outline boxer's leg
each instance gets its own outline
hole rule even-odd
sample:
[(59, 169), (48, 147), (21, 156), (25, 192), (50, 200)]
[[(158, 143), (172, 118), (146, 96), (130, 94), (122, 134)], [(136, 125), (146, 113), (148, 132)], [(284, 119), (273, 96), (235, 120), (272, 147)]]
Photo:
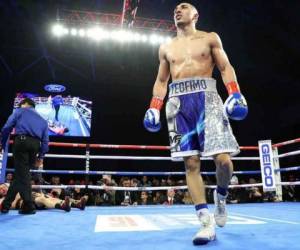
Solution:
[(199, 156), (188, 156), (190, 157), (185, 157), (184, 160), (186, 171), (186, 179), (189, 191), (193, 200), (194, 204), (206, 204), (205, 189), (202, 177), (200, 174), (200, 160)]
[(217, 225), (221, 227), (225, 226), (227, 219), (226, 203), (227, 193), (228, 188), (232, 174), (233, 170), (233, 165), (229, 154), (223, 153), (224, 154), (219, 154), (213, 157), (216, 165), (216, 172), (217, 188), (214, 192), (214, 196), (215, 210), (214, 214), (215, 220)]
[(81, 199), (79, 200), (70, 199), (72, 209), (73, 208), (77, 208), (81, 210), (84, 210), (86, 205), (87, 199), (86, 197), (81, 197)]
[(204, 102), (204, 93), (198, 93), (191, 95), (185, 95), (178, 97), (171, 98), (166, 106), (172, 156), (178, 157), (183, 156), (186, 170), (186, 178), (189, 191), (195, 205), (196, 212), (201, 224), (201, 228), (198, 233), (194, 236), (193, 241), (195, 245), (205, 244), (215, 239), (216, 236), (215, 231), (215, 227), (213, 219), (209, 213), (205, 195), (205, 189), (202, 177), (200, 174), (200, 159), (199, 157), (200, 153), (203, 149), (203, 144), (198, 141), (203, 141), (204, 133), (203, 123), (204, 119), (204, 114), (203, 110)]

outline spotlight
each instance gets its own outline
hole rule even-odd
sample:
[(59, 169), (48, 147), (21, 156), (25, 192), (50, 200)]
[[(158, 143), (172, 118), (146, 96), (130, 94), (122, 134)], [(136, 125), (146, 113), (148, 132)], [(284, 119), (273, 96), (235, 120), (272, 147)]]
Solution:
[(54, 24), (52, 28), (52, 32), (55, 36), (59, 37), (65, 34), (64, 30), (66, 29), (63, 27), (63, 26), (59, 24), (55, 24), (55, 26)]
[(86, 34), (85, 30), (84, 29), (80, 29), (79, 32), (78, 32), (80, 37), (84, 37)]
[(140, 42), (142, 40), (142, 36), (138, 33), (134, 33), (133, 36), (133, 41), (138, 42)]
[(159, 43), (159, 36), (155, 34), (152, 34), (149, 38), (149, 42), (154, 45), (158, 43)]
[(107, 32), (98, 27), (95, 27), (88, 30), (88, 37), (89, 37), (94, 40), (99, 41), (107, 37), (106, 32), (107, 34)]
[(142, 35), (141, 38), (142, 43), (143, 42), (147, 42), (148, 41), (148, 37), (146, 35)]
[(52, 31), (53, 35), (57, 37), (61, 37), (65, 35), (70, 35), (74, 37), (77, 36), (84, 38), (86, 37), (91, 39), (95, 41), (99, 41), (106, 40), (115, 41), (123, 43), (126, 42), (145, 43), (147, 42), (153, 45), (157, 45), (170, 42), (172, 39), (172, 37), (159, 35), (154, 33), (150, 35), (140, 33), (122, 29), (118, 30), (105, 30), (98, 26), (87, 28), (82, 27), (78, 28), (74, 27), (70, 28), (64, 26), (60, 24), (56, 24), (52, 26)]
[(132, 33), (129, 31), (120, 31), (119, 35), (120, 37), (120, 41), (122, 42), (127, 41), (127, 42), (132, 40)]
[(73, 28), (72, 28), (70, 32), (72, 36), (77, 36), (78, 32), (77, 29)]

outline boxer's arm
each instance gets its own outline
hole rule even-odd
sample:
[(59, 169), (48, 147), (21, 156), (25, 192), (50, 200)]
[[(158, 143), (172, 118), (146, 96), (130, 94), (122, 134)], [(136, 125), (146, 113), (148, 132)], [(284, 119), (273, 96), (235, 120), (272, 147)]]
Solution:
[(236, 75), (234, 69), (230, 63), (226, 54), (223, 49), (221, 41), (219, 37), (216, 33), (210, 33), (211, 38), (210, 42), (211, 42), (212, 55), (215, 63), (219, 70), (220, 70), (223, 81), (227, 89), (229, 97), (227, 99), (224, 104), (224, 110), (226, 115), (230, 118), (234, 120), (243, 120), (247, 116), (248, 110), (247, 103), (244, 97), (240, 92), (240, 88), (237, 82)]
[(154, 84), (153, 91), (153, 96), (156, 97), (157, 97), (163, 100), (165, 98), (167, 91), (167, 86), (170, 76), (170, 71), (169, 62), (167, 61), (166, 54), (165, 49), (166, 51), (165, 45), (161, 45), (159, 51), (159, 62), (160, 60), (158, 72), (156, 80)]
[[(217, 34), (212, 32), (211, 34), (210, 32), (210, 41), (212, 52), (212, 56), (215, 63), (221, 74), (222, 78), (223, 81), (228, 89), (227, 84), (233, 82), (237, 83), (237, 80), (234, 68), (232, 66), (230, 63), (228, 58), (223, 48), (222, 43), (218, 35)], [(239, 93), (239, 86), (237, 86), (238, 90)]]
[(161, 45), (159, 51), (159, 68), (156, 80), (154, 84), (153, 91), (153, 96), (151, 100), (150, 105), (147, 111), (146, 112), (144, 119), (144, 126), (147, 130), (151, 132), (155, 132), (159, 131), (161, 126), (160, 119), (160, 110), (162, 109), (163, 105), (163, 101), (167, 93), (167, 87), (168, 81), (170, 77), (170, 69), (169, 64), (166, 57), (166, 49), (165, 45)]

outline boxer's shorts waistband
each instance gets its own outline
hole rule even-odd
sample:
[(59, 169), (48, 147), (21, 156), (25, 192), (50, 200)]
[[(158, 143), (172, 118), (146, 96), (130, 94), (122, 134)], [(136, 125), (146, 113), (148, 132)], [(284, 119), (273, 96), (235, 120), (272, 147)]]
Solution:
[(186, 78), (174, 81), (169, 86), (169, 97), (177, 96), (187, 94), (206, 91), (210, 91), (217, 92), (216, 85), (216, 80), (212, 78), (207, 78), (196, 77), (192, 78)]

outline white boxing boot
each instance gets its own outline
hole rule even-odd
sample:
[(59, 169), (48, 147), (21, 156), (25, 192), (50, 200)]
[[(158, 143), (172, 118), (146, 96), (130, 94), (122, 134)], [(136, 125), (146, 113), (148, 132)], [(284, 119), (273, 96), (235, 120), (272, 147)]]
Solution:
[(210, 213), (204, 213), (199, 216), (200, 224), (201, 222), (201, 227), (197, 234), (194, 236), (193, 240), (193, 244), (196, 245), (203, 245), (215, 240), (216, 238), (215, 227), (215, 223), (213, 217)]
[(226, 202), (227, 194), (226, 196), (220, 195), (222, 194), (217, 193), (217, 190), (214, 190), (214, 201), (215, 207), (214, 216), (216, 224), (220, 227), (224, 227), (226, 223), (227, 219)]

